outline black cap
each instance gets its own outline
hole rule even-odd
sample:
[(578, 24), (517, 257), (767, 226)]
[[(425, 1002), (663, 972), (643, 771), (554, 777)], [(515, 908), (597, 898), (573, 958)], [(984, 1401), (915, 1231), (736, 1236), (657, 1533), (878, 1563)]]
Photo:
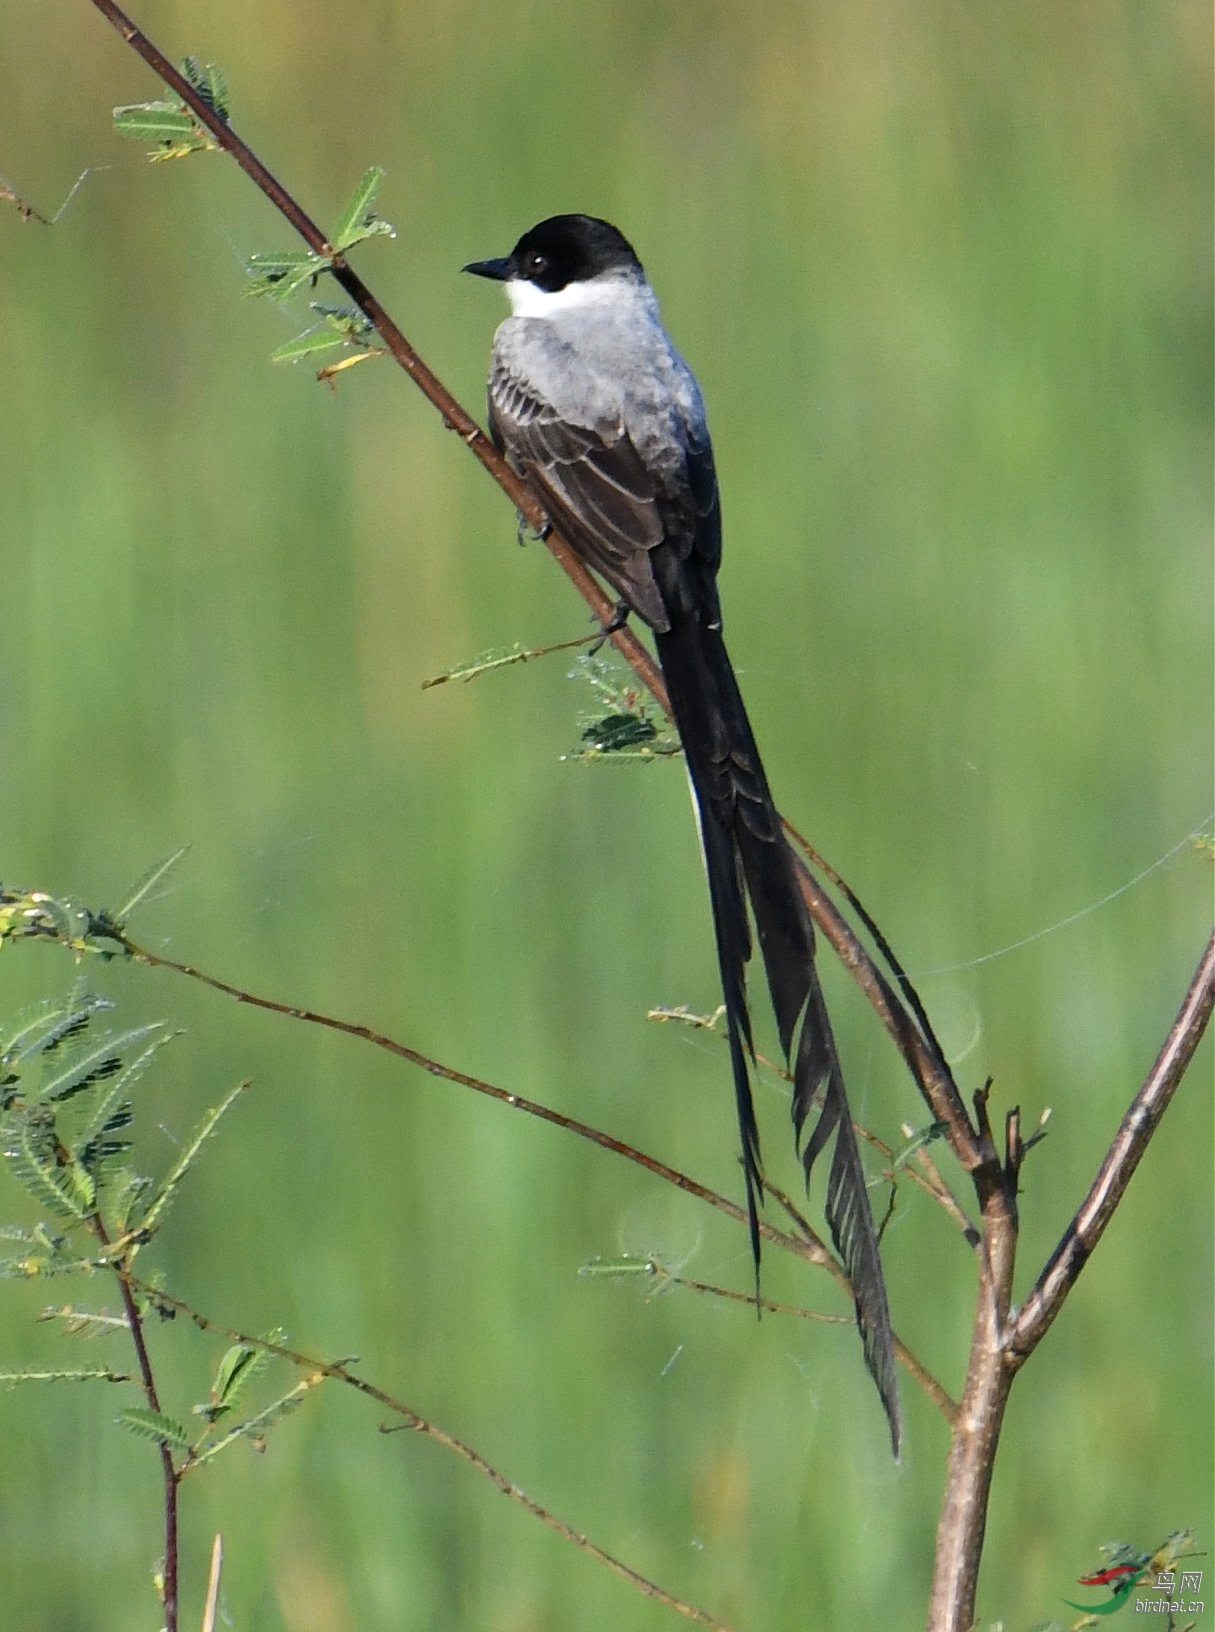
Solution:
[(631, 245), (615, 226), (602, 219), (578, 214), (552, 216), (530, 229), (518, 241), (509, 257), (470, 263), (461, 270), (499, 281), (517, 280), (529, 282), (549, 293), (615, 270), (643, 274), (641, 265)]

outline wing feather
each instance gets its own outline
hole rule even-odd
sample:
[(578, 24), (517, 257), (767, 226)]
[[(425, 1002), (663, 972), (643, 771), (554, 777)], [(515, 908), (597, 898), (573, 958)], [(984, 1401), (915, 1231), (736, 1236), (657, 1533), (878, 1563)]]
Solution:
[(535, 488), (554, 526), (586, 561), (654, 630), (668, 630), (672, 619), (655, 568), (655, 551), (682, 561), (697, 552), (703, 554), (709, 585), (720, 556), (720, 529), (717, 516), (716, 483), (707, 431), (687, 441), (688, 458), (647, 463), (618, 420), (583, 425), (557, 409), (519, 370), (513, 358), (495, 351), (489, 382), (489, 419), (494, 439)]

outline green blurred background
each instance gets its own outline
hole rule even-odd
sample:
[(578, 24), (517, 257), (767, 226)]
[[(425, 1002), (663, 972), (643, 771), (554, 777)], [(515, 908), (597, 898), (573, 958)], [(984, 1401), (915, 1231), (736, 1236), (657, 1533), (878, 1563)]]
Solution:
[[(633, 237), (710, 404), (725, 502), (727, 631), (779, 799), (874, 910), (954, 1044), (961, 1080), (1052, 1124), (1024, 1174), (1021, 1293), (1059, 1236), (1179, 1002), (1209, 924), (1210, 857), (1187, 839), (1211, 813), (1209, 15), (1199, 4), (708, 4), (447, 0), (430, 7), (146, 2), (137, 18), (174, 59), (192, 51), (228, 70), (237, 127), (318, 219), (330, 222), (368, 163), (388, 167), (381, 203), (399, 236), (361, 250), (358, 264), (432, 366), (478, 414), (498, 296), (457, 272), (559, 209), (606, 214)], [(647, 1005), (718, 1000), (698, 853), (679, 767), (564, 764), (589, 698), (563, 657), (424, 693), (422, 680), (485, 648), (575, 637), (586, 614), (541, 547), (518, 551), (508, 504), (387, 361), (354, 370), (333, 394), (267, 357), (310, 318), (242, 299), (242, 256), (291, 243), (269, 207), (222, 157), (152, 167), (108, 130), (112, 105), (156, 96), (156, 82), (86, 3), (41, 8), (0, 0), (0, 172), (46, 213), (93, 167), (53, 230), (0, 213), (0, 360), (4, 389), (1, 879), (106, 903), (179, 843), (190, 859), (134, 926), (153, 946), (260, 991), (348, 1017), (620, 1135), (733, 1195), (739, 1187), (726, 1059), (718, 1041), (645, 1024)], [(128, 1024), (160, 1016), (185, 1029), (144, 1093), (142, 1161), (155, 1166), (232, 1081), (254, 1078), (155, 1248), (170, 1286), (218, 1319), (345, 1355), (604, 1547), (741, 1629), (921, 1626), (947, 1439), (942, 1421), (906, 1381), (907, 1450), (896, 1469), (852, 1333), (577, 1277), (595, 1254), (652, 1253), (695, 1277), (747, 1286), (743, 1233), (598, 1150), (348, 1041), (243, 1009), (173, 976), (118, 966), (88, 971)], [(991, 1511), (979, 1609), (1014, 1630), (1055, 1614), (1107, 1539), (1149, 1547), (1186, 1524), (1211, 1549), (1211, 1045), (1206, 1045), (1093, 1263), (1014, 1393)], [(523, 1515), (436, 1445), (377, 1434), (378, 1413), (340, 1389), (320, 1390), (258, 1457), (239, 1449), (183, 1490), (186, 1623), (197, 1625), (209, 1535), (224, 1530), (231, 1625), (292, 1631), (658, 1629), (680, 1624)], [(111, 1424), (119, 1395), (85, 1391), (0, 1396), (0, 1623), (23, 1632), (156, 1626), (149, 1578), (160, 1547), (155, 1453)], [(958, 1236), (919, 1192), (902, 1185), (884, 1249), (898, 1331), (955, 1392), (964, 1371), (974, 1272)], [(891, 1046), (842, 975), (826, 971), (856, 1112), (889, 1140), (925, 1113)], [(97, 1360), (31, 1320), (53, 1296), (113, 1305), (106, 1286), (6, 1286), (0, 1299), (0, 1358)], [(224, 1347), (176, 1324), (153, 1333), (167, 1409), (189, 1411)], [(69, 984), (65, 954), (31, 945), (0, 959), (0, 1014)], [(827, 1282), (768, 1255), (769, 1292), (839, 1311)], [(795, 1184), (782, 1091), (760, 1096), (771, 1176)], [(30, 1216), (11, 1189), (0, 1218)]]

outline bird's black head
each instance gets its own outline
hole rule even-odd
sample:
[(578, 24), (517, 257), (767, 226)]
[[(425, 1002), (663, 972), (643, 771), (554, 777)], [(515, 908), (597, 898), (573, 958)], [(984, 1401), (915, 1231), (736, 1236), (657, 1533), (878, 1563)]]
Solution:
[(547, 218), (522, 236), (508, 258), (471, 263), (462, 270), (501, 281), (522, 281), (548, 292), (556, 292), (573, 283), (583, 282), (612, 271), (643, 271), (634, 250), (617, 228), (604, 220), (580, 214), (566, 214)]

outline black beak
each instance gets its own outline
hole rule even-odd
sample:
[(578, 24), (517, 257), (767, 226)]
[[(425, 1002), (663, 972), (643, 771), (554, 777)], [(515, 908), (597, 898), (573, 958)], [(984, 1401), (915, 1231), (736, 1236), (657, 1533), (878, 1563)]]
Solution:
[(488, 260), (470, 263), (463, 267), (462, 271), (497, 281), (507, 281), (511, 276), (511, 264), (509, 258), (497, 258)]

